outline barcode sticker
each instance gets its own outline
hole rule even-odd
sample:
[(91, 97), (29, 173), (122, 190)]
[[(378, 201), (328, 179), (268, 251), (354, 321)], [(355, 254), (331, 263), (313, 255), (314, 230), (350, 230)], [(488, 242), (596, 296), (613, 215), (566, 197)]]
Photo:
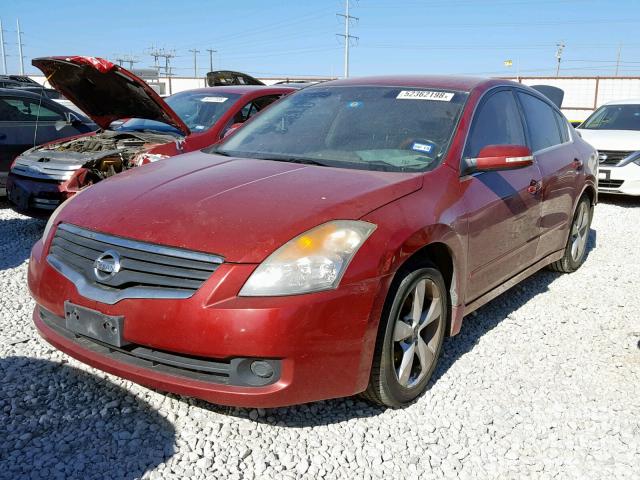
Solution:
[(226, 97), (213, 97), (207, 96), (209, 97), (204, 97), (200, 100), (203, 102), (212, 103), (223, 103), (227, 101), (229, 99)]
[(454, 94), (453, 92), (435, 91), (411, 90), (403, 90), (397, 95), (397, 99), (425, 100), (438, 101), (444, 101), (448, 102), (452, 100)]

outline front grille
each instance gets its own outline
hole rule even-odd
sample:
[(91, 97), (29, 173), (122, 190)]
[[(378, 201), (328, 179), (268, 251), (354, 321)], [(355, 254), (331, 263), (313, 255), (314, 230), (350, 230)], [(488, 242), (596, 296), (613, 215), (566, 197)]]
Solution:
[(635, 151), (617, 151), (599, 150), (599, 157), (601, 165), (616, 165), (622, 160), (626, 158)]
[(18, 159), (14, 165), (11, 171), (15, 174), (26, 177), (44, 180), (49, 180), (59, 182), (69, 180), (75, 171), (81, 167), (83, 163), (77, 164), (70, 162), (57, 162), (49, 163), (47, 158), (42, 158), (36, 161)]
[[(112, 304), (124, 298), (188, 298), (205, 282), (224, 260), (219, 256), (171, 247), (167, 247), (100, 233), (63, 223), (59, 225), (53, 238), (47, 259), (53, 267), (73, 282), (83, 296), (106, 303)], [(108, 259), (109, 266), (104, 267), (104, 259)]]
[(600, 179), (598, 182), (598, 188), (616, 189), (620, 188), (624, 182), (621, 180), (604, 180)]
[(46, 325), (57, 333), (72, 341), (81, 347), (117, 361), (164, 374), (218, 384), (248, 386), (263, 386), (275, 383), (280, 377), (281, 361), (277, 359), (258, 359), (270, 364), (275, 374), (268, 378), (262, 378), (251, 374), (249, 366), (254, 359), (250, 358), (240, 358), (218, 359), (177, 353), (154, 349), (139, 345), (130, 343), (122, 347), (117, 347), (73, 332), (66, 327), (65, 319), (57, 316), (41, 307), (38, 307), (39, 317)]

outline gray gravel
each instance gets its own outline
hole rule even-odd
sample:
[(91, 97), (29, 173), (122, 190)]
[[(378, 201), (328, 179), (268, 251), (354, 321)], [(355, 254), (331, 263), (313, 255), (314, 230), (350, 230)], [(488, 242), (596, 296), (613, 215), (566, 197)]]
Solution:
[(216, 478), (225, 479), (464, 478), (530, 478), (623, 479), (640, 477), (640, 200), (605, 198), (596, 210), (587, 262), (577, 273), (565, 276), (542, 271), (469, 317), (460, 335), (447, 341), (431, 389), (413, 405), (403, 410), (384, 410), (351, 398), (267, 411), (225, 408), (190, 399), (159, 393), (89, 368), (57, 352), (37, 336), (30, 319), (33, 303), (28, 294), (26, 276), (29, 247), (41, 233), (43, 222), (21, 217), (0, 204), (0, 478)]

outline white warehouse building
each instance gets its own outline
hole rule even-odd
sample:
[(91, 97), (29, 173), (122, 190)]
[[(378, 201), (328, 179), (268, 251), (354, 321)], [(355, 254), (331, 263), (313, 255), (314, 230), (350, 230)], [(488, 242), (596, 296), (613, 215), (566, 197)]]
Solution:
[[(591, 77), (510, 77), (509, 79), (528, 85), (550, 85), (562, 89), (565, 93), (562, 108), (564, 114), (571, 121), (582, 121), (595, 109), (605, 103), (616, 100), (623, 100), (633, 98), (640, 98), (640, 77), (615, 77), (593, 76)], [(150, 75), (151, 76), (142, 75), (162, 96), (191, 89), (206, 87), (206, 81), (204, 77), (200, 78), (176, 76), (169, 77)], [(292, 77), (278, 77), (260, 78), (265, 84), (269, 85), (280, 82), (299, 81), (324, 81), (333, 79), (329, 77)], [(44, 76), (30, 76), (41, 84), (45, 82)]]

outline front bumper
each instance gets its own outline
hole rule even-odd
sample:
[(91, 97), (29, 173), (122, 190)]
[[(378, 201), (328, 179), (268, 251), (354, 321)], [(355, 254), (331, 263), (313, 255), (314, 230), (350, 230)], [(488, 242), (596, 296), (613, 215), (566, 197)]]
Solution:
[[(44, 258), (42, 241), (34, 246), (29, 266), (29, 287), (38, 305), (34, 312), (34, 322), (39, 332), (48, 342), (77, 359), (102, 370), (147, 386), (220, 404), (247, 407), (276, 407), (356, 394), (367, 387), (382, 302), (390, 277), (376, 278), (328, 291), (290, 297), (256, 298), (236, 297), (237, 293), (256, 265), (222, 264), (191, 298), (178, 300), (162, 299), (125, 299), (113, 305), (104, 304), (81, 297), (73, 284), (51, 267)], [(232, 381), (220, 381), (212, 377), (199, 377), (179, 368), (163, 368), (111, 352), (98, 342), (63, 331), (64, 300), (107, 314), (124, 316), (124, 336), (127, 341), (146, 349), (217, 364), (257, 359), (267, 360), (277, 367), (277, 380), (262, 386), (244, 386)], [(44, 312), (58, 318), (58, 326), (44, 320)]]
[(5, 196), (6, 194), (6, 184), (8, 173), (6, 172), (0, 172), (0, 196)]
[(35, 217), (48, 217), (70, 194), (61, 191), (61, 182), (52, 181), (36, 180), (9, 173), (6, 186), (7, 196), (13, 209), (22, 214)]
[(632, 162), (622, 167), (610, 166), (600, 166), (599, 171), (598, 190), (603, 193), (623, 194), (628, 195), (640, 196), (640, 166)]

